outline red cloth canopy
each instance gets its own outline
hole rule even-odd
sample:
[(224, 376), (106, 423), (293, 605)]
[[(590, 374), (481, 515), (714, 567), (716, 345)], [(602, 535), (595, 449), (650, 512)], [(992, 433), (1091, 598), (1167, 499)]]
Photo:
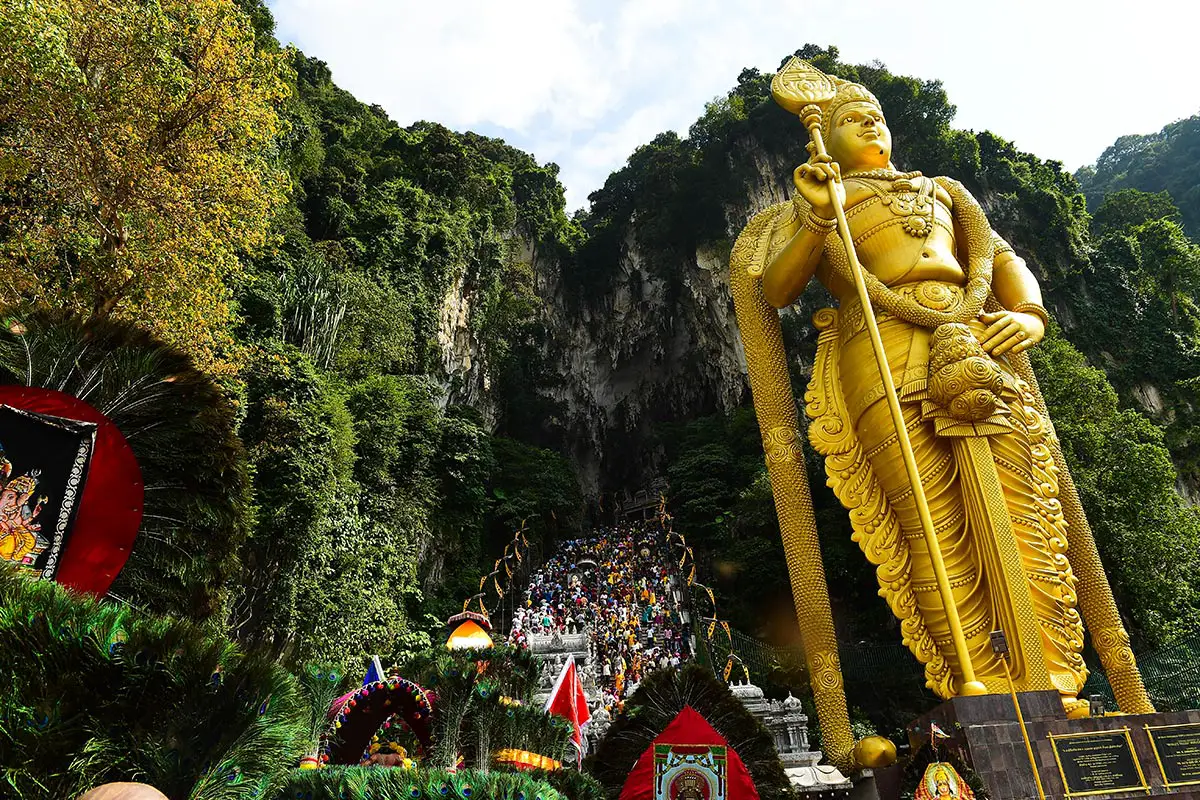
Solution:
[[(707, 720), (690, 706), (685, 706), (674, 719), (654, 740), (641, 755), (622, 788), (619, 800), (654, 800), (654, 744), (691, 745), (728, 745), (727, 741), (709, 724)], [(748, 770), (739, 755), (730, 747), (727, 751), (727, 800), (758, 800), (758, 794)]]
[(98, 424), (95, 445), (72, 532), (60, 562), (56, 582), (78, 591), (104, 596), (129, 556), (140, 527), (144, 498), (142, 476), (136, 458), (122, 433), (108, 418), (84, 401), (56, 390), (12, 385), (0, 386), (0, 402), (20, 409)]

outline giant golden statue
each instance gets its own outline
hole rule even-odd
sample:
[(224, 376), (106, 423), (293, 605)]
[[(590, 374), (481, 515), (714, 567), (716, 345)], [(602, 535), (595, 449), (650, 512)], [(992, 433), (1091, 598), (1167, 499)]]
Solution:
[(799, 439), (799, 427), (776, 310), (793, 303), (814, 276), (838, 299), (839, 307), (817, 311), (818, 351), (805, 402), (811, 444), (824, 458), (829, 484), (850, 513), (854, 539), (877, 570), (880, 592), (901, 623), (904, 642), (924, 666), (928, 686), (941, 697), (1006, 692), (1005, 664), (992, 651), (988, 634), (1001, 629), (1008, 636), (1012, 677), (1019, 691), (1057, 690), (1069, 715), (1087, 715), (1087, 702), (1076, 699), (1088, 674), (1082, 658), (1084, 619), (1123, 711), (1152, 711), (1025, 349), (1041, 341), (1049, 321), (1035, 276), (996, 232), (969, 191), (952, 179), (896, 171), (891, 162), (891, 136), (877, 99), (865, 87), (826, 76), (797, 58), (777, 74), (772, 87), (777, 102), (800, 117), (811, 134), (810, 161), (795, 170), (796, 197), (757, 214), (741, 233), (731, 256), (731, 282), (826, 750), (833, 762), (849, 767), (853, 749), (825, 581)]

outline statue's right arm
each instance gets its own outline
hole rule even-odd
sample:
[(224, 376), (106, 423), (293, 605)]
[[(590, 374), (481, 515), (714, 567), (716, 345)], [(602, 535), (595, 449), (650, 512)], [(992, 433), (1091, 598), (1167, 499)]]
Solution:
[(796, 300), (814, 275), (823, 253), (826, 234), (820, 234), (801, 226), (786, 244), (770, 262), (763, 273), (762, 284), (763, 297), (775, 308), (784, 308)]
[(798, 230), (765, 268), (762, 281), (763, 296), (774, 308), (785, 308), (797, 299), (813, 276), (822, 257), (825, 241), (835, 213), (833, 203), (845, 205), (845, 190), (841, 180), (839, 165), (826, 154), (814, 157), (794, 171), (793, 180), (797, 193), (793, 201), (802, 222)]

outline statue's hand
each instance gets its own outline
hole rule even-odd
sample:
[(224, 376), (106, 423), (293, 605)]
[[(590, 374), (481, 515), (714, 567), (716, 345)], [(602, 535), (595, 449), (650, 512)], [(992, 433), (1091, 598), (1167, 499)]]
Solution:
[(794, 184), (799, 194), (810, 206), (814, 214), (829, 220), (835, 216), (835, 211), (829, 188), (832, 183), (839, 204), (844, 205), (845, 199), (845, 189), (841, 181), (839, 165), (827, 155), (816, 155), (807, 163), (797, 167), (793, 174)]
[(1004, 311), (982, 313), (979, 318), (989, 326), (979, 338), (984, 349), (994, 356), (1000, 356), (1007, 352), (1017, 353), (1027, 349), (1041, 341), (1045, 334), (1045, 327), (1041, 319), (1031, 314), (1002, 310)]

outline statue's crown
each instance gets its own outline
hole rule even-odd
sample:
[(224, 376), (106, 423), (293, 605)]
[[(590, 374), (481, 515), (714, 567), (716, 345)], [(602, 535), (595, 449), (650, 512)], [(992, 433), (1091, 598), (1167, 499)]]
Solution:
[(19, 496), (30, 494), (36, 489), (37, 483), (37, 479), (40, 475), (40, 470), (33, 470), (29, 473), (18, 477), (9, 482), (6, 487), (12, 490)]
[(863, 85), (849, 81), (845, 81), (837, 78), (832, 78), (836, 90), (833, 96), (823, 107), (822, 119), (823, 135), (828, 139), (834, 122), (841, 108), (845, 106), (857, 103), (868, 103), (881, 110), (881, 106), (877, 98)]
[(825, 74), (808, 62), (793, 56), (776, 74), (772, 80), (771, 88), (773, 97), (781, 107), (804, 118), (806, 111), (814, 105), (821, 109), (822, 134), (828, 139), (835, 118), (842, 107), (855, 103), (869, 103), (877, 109), (882, 110), (878, 99), (863, 85)]

